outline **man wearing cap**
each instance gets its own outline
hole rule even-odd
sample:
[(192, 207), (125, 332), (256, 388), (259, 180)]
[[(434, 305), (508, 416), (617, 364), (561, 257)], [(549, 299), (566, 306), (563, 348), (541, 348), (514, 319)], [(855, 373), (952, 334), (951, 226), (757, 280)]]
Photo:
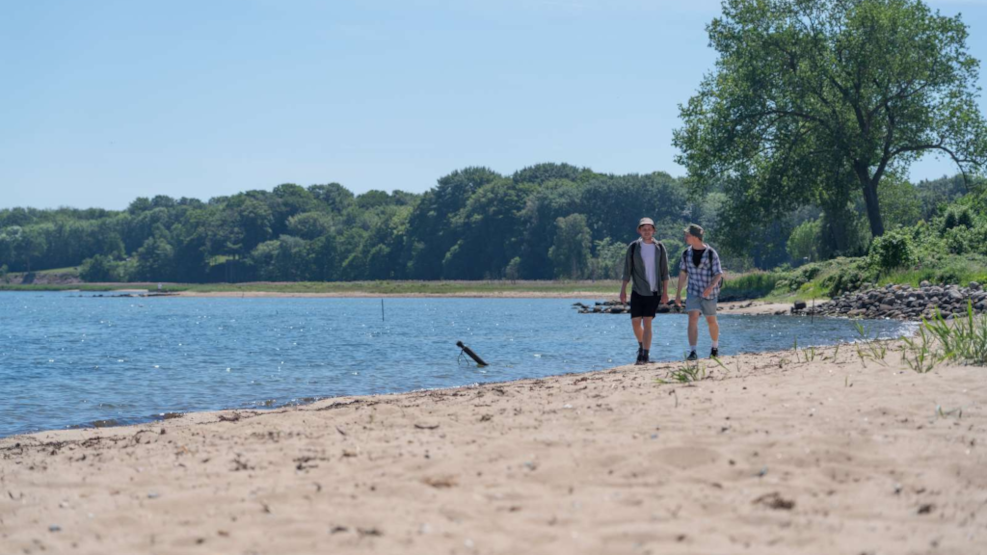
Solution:
[(640, 220), (637, 230), (640, 238), (629, 244), (625, 258), (620, 299), (623, 304), (627, 302), (627, 284), (633, 282), (630, 304), (633, 329), (639, 344), (638, 356), (635, 364), (639, 365), (648, 364), (652, 337), (652, 321), (656, 314), (659, 303), (664, 304), (668, 303), (668, 283), (669, 277), (667, 251), (662, 243), (654, 240), (655, 229), (653, 220), (645, 217)]
[(688, 248), (682, 253), (675, 304), (681, 308), (681, 292), (684, 282), (688, 283), (687, 291), (686, 310), (689, 316), (688, 333), (690, 352), (687, 359), (695, 361), (698, 357), (696, 351), (698, 339), (698, 322), (701, 313), (706, 318), (712, 343), (711, 358), (718, 356), (718, 345), (719, 329), (716, 317), (716, 305), (723, 274), (719, 257), (715, 250), (703, 242), (704, 229), (698, 225), (691, 224), (683, 230)]

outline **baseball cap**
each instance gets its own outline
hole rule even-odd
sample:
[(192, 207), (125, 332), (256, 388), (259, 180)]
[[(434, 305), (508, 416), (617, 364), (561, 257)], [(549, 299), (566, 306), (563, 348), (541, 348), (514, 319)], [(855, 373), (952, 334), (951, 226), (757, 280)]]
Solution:
[(637, 227), (639, 228), (642, 226), (646, 225), (650, 225), (654, 228), (654, 223), (652, 219), (651, 218), (643, 217), (645, 218), (641, 218)]

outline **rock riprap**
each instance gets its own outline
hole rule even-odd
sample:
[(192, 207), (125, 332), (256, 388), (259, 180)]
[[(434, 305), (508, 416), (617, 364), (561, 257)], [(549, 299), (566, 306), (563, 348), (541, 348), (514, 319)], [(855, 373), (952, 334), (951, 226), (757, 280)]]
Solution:
[[(594, 306), (590, 306), (580, 302), (574, 303), (572, 306), (577, 309), (580, 314), (622, 314), (631, 312), (629, 304), (622, 303), (618, 300), (609, 300), (611, 301), (596, 302)], [(682, 310), (673, 304), (667, 305), (659, 305), (657, 313), (680, 313)]]
[(923, 281), (918, 288), (907, 285), (888, 285), (884, 287), (855, 292), (846, 293), (828, 302), (800, 311), (793, 309), (795, 313), (812, 314), (823, 316), (839, 316), (869, 318), (884, 318), (904, 320), (917, 320), (934, 317), (937, 310), (945, 320), (967, 315), (968, 306), (971, 306), (976, 314), (987, 312), (987, 293), (978, 282), (971, 282), (966, 288), (955, 285), (933, 285)]

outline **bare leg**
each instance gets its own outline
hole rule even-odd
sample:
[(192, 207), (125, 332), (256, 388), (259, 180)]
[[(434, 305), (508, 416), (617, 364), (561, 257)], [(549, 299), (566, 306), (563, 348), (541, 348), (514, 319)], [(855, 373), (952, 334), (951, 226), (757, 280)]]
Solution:
[(653, 335), (652, 330), (652, 318), (648, 317), (643, 317), (643, 331), (642, 338), (643, 348), (649, 351), (651, 348), (652, 339)]
[(709, 331), (710, 336), (712, 341), (717, 342), (719, 335), (719, 328), (717, 318), (714, 314), (714, 316), (707, 316), (706, 319), (708, 325)]
[(643, 343), (643, 339), (642, 318), (632, 318), (632, 324), (634, 332), (636, 338), (639, 343)]
[(696, 345), (698, 341), (698, 323), (701, 312), (699, 311), (690, 311), (688, 314), (689, 319), (688, 326), (688, 339), (690, 345)]

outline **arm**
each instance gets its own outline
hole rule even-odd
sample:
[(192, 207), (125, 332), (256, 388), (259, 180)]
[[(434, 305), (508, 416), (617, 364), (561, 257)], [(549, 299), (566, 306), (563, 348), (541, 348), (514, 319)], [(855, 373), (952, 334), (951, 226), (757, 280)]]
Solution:
[(706, 288), (703, 294), (704, 298), (709, 298), (717, 285), (719, 284), (722, 278), (722, 273), (718, 273), (720, 274), (716, 274), (710, 285)]
[(668, 304), (668, 285), (669, 279), (668, 258), (666, 249), (662, 245), (660, 259), (660, 278), (662, 286), (662, 292), (660, 302), (662, 304)]
[(712, 256), (711, 265), (712, 263), (712, 270), (714, 274), (714, 278), (710, 284), (705, 290), (703, 294), (704, 298), (709, 298), (712, 294), (717, 285), (721, 282), (723, 275), (722, 268), (718, 254), (715, 250), (710, 253)]
[(679, 274), (676, 293), (675, 304), (681, 308), (681, 291), (684, 284), (688, 278), (688, 275), (683, 269)]
[(633, 254), (633, 250), (629, 247), (625, 255), (624, 267), (623, 271), (621, 291), (619, 297), (622, 304), (626, 304), (627, 298), (626, 288), (631, 278), (631, 260), (630, 258)]
[(677, 284), (677, 289), (675, 301), (676, 306), (681, 307), (681, 291), (688, 277), (685, 260), (686, 253), (684, 252), (679, 265), (680, 269)]

